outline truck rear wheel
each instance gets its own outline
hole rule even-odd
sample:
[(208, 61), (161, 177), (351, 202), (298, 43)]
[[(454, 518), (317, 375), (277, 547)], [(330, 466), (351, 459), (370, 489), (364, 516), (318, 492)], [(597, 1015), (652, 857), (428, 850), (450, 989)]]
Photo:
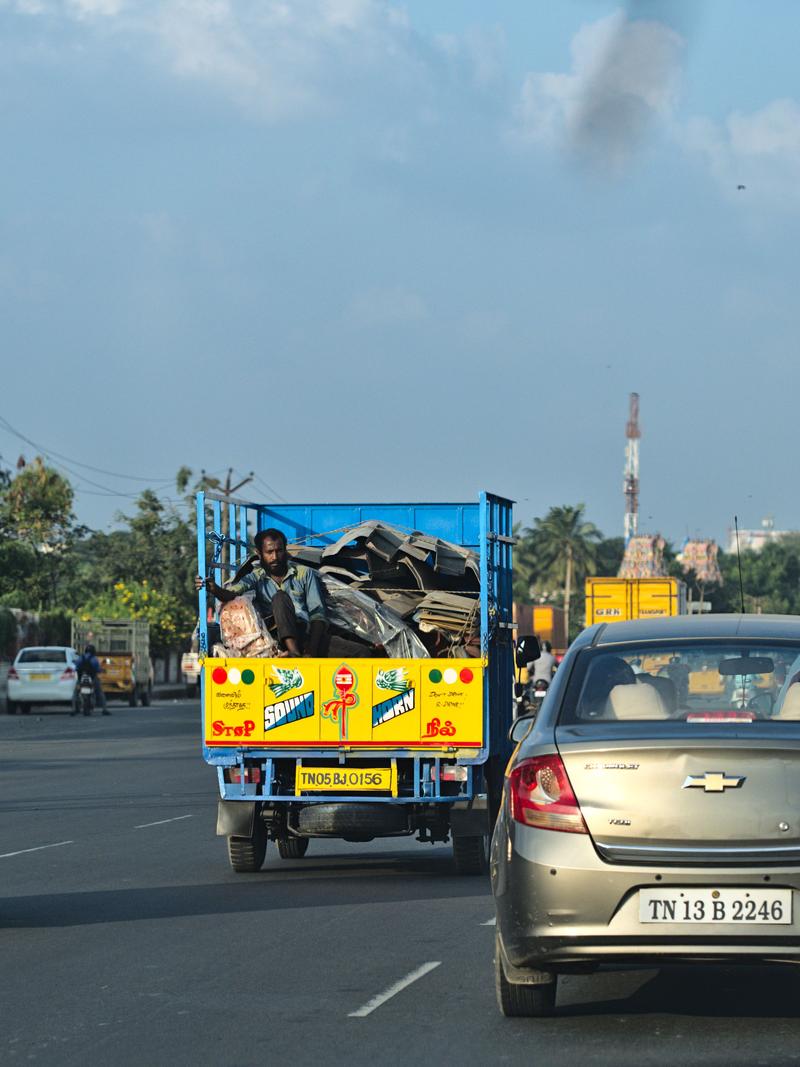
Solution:
[(129, 707), (134, 708), (136, 707), (137, 698), (136, 687), (128, 694), (128, 703)]
[(11, 715), (15, 715), (18, 709), (17, 704), (13, 701), (6, 699), (6, 710), (7, 714)]
[(309, 844), (309, 838), (288, 837), (277, 839), (278, 852), (282, 859), (297, 859), (302, 858), (306, 854)]
[(143, 687), (140, 692), (140, 701), (142, 708), (151, 705), (152, 695), (152, 687), (148, 685)]
[(477, 835), (475, 836), (452, 836), (453, 854), (456, 870), (459, 875), (478, 875), (487, 874), (489, 867), (489, 835)]
[(260, 870), (265, 858), (268, 838), (266, 828), (262, 819), (257, 815), (254, 822), (253, 835), (249, 837), (228, 836), (227, 840), (230, 866), (236, 873), (254, 873)]

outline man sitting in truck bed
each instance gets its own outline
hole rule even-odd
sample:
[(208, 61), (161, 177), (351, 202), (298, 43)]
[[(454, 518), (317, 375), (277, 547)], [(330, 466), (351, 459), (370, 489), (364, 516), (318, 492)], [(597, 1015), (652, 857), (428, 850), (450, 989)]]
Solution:
[[(227, 602), (244, 593), (254, 591), (256, 607), (264, 618), (269, 629), (276, 634), (280, 648), (291, 656), (315, 657), (320, 655), (328, 624), (319, 578), (313, 569), (288, 560), (286, 536), (280, 530), (269, 528), (258, 532), (253, 540), (261, 563), (237, 582), (221, 587), (209, 576), (205, 582), (208, 593), (223, 602)], [(202, 586), (202, 579), (196, 577), (196, 585), (198, 589)]]

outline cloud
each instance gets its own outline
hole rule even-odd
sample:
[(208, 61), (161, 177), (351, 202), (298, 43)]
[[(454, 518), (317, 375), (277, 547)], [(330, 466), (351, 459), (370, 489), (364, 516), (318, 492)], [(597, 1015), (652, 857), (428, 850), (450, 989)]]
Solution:
[[(722, 124), (703, 118), (694, 118), (687, 123), (682, 134), (683, 147), (700, 155), (724, 189), (734, 196), (745, 192), (749, 199), (770, 200), (774, 203), (795, 209), (800, 206), (800, 105), (792, 99), (777, 99), (751, 114), (732, 112)], [(748, 187), (743, 191), (737, 188), (742, 184)]]
[(67, 0), (67, 10), (72, 12), (78, 19), (88, 19), (96, 17), (105, 18), (117, 16), (122, 12), (125, 5), (125, 0)]
[(13, 11), (26, 16), (46, 16), (41, 23), (57, 34), (64, 19), (90, 30), (96, 26), (127, 40), (138, 39), (149, 53), (158, 57), (176, 77), (208, 86), (227, 95), (254, 116), (273, 122), (325, 111), (346, 94), (356, 95), (366, 81), (383, 89), (387, 85), (416, 86), (436, 71), (436, 59), (411, 29), (405, 12), (384, 0), (4, 0)]
[(428, 318), (428, 312), (424, 301), (419, 294), (399, 286), (387, 288), (378, 288), (356, 294), (348, 310), (347, 318), (357, 326), (370, 328), (384, 326), (393, 326), (416, 323)]
[(552, 146), (563, 144), (580, 156), (605, 166), (618, 167), (627, 161), (639, 143), (648, 123), (654, 118), (668, 118), (674, 110), (683, 37), (660, 21), (632, 19), (620, 11), (581, 27), (571, 42), (571, 68), (569, 72), (527, 73), (523, 83), (517, 109), (514, 133), (519, 142)]

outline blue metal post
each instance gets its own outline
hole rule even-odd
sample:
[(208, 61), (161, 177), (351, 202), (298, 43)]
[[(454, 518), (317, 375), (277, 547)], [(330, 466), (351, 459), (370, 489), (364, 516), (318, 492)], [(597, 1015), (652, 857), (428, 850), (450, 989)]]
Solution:
[[(197, 573), (201, 578), (205, 579), (207, 575), (206, 568), (205, 512), (205, 493), (201, 491), (196, 494), (197, 538)], [(204, 584), (198, 593), (199, 627), (199, 650), (202, 658), (208, 653), (207, 615), (207, 593)]]

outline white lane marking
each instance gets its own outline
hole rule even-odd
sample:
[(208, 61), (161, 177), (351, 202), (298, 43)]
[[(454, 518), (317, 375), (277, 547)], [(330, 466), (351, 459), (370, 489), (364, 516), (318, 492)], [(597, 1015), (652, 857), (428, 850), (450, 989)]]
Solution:
[(377, 995), (356, 1011), (348, 1013), (348, 1017), (361, 1018), (366, 1017), (379, 1007), (413, 983), (441, 965), (441, 961), (432, 961), (424, 964), (391, 986), (382, 993)]
[(192, 813), (181, 816), (172, 818), (143, 824), (136, 825), (134, 828), (138, 829), (167, 824), (176, 821), (181, 821), (193, 817)]
[(496, 925), (496, 917), (494, 917), (489, 920), (480, 924), (482, 926), (488, 927)]
[(71, 840), (70, 840), (60, 842), (11, 852), (4, 854), (0, 854), (0, 858), (7, 858), (38, 851), (45, 849), (67, 845), (74, 843), (75, 842)]

